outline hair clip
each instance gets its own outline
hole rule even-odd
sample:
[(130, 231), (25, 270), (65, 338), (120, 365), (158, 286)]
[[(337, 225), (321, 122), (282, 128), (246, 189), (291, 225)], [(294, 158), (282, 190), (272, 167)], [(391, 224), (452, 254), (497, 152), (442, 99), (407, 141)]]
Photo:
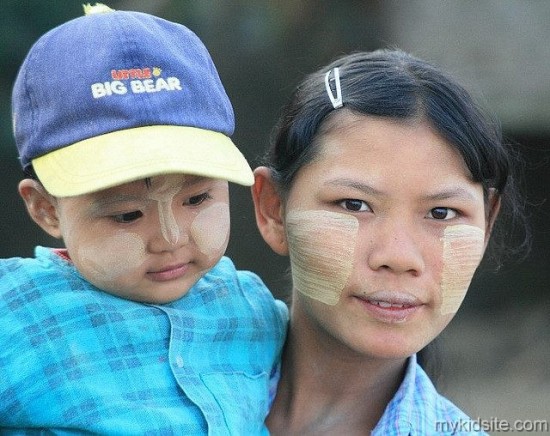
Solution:
[[(335, 109), (339, 108), (343, 106), (339, 69), (340, 68), (336, 67), (326, 73), (325, 78), (325, 84), (327, 93), (334, 108)], [(335, 97), (333, 93), (330, 85), (330, 81), (334, 81), (335, 85), (336, 95)], [(331, 73), (333, 73), (333, 78), (330, 78)]]

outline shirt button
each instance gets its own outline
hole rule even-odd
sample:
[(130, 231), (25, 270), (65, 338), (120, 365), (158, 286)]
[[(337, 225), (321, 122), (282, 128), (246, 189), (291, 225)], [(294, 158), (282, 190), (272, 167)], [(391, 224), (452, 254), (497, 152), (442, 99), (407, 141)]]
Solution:
[(177, 356), (176, 359), (176, 363), (177, 367), (182, 368), (184, 366), (184, 362), (182, 357), (181, 356)]

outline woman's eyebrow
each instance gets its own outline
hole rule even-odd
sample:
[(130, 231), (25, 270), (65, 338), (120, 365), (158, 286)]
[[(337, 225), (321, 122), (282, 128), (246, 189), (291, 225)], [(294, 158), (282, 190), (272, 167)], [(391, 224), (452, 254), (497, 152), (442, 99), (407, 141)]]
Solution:
[(362, 192), (369, 195), (381, 197), (386, 195), (384, 192), (371, 186), (367, 184), (353, 179), (345, 178), (338, 178), (329, 180), (324, 184), (331, 186), (351, 188)]
[(457, 199), (469, 201), (475, 201), (479, 198), (470, 190), (460, 187), (452, 187), (454, 188), (445, 189), (435, 193), (424, 196), (424, 199), (430, 201), (437, 201), (453, 199)]
[[(422, 199), (428, 201), (440, 201), (452, 199), (459, 199), (469, 201), (477, 201), (478, 197), (471, 190), (458, 186), (456, 187), (444, 188), (440, 191), (422, 196)], [(373, 187), (366, 183), (343, 177), (345, 178), (339, 178), (328, 180), (325, 185), (351, 188), (372, 196), (383, 197), (388, 196), (385, 192)]]

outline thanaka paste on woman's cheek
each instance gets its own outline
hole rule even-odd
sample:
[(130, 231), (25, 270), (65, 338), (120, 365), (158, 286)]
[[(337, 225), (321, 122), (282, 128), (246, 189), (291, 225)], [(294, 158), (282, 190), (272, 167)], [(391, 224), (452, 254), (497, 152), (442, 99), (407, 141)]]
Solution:
[(485, 232), (478, 227), (469, 225), (453, 225), (445, 228), (442, 240), (443, 242), (443, 268), (441, 284), (441, 306), (440, 310), (443, 315), (449, 314), (453, 314), (457, 312), (465, 296), (474, 274), (482, 258), (484, 250)]
[(352, 272), (355, 241), (358, 231), (358, 221), (353, 215), (320, 210), (289, 211), (286, 219), (287, 231), (293, 282), (294, 287), (303, 294), (328, 305), (336, 305), (345, 286)]

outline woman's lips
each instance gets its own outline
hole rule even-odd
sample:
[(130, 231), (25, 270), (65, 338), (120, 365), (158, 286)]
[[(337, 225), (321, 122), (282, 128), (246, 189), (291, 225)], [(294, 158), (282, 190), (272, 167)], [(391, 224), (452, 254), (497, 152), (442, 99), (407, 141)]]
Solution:
[(370, 316), (380, 321), (388, 323), (399, 323), (406, 322), (412, 316), (420, 310), (424, 305), (420, 299), (413, 295), (408, 293), (385, 291), (381, 291), (371, 294), (354, 296), (359, 302), (368, 312)]
[(170, 266), (154, 271), (149, 271), (147, 274), (150, 279), (154, 281), (168, 281), (177, 279), (183, 276), (187, 271), (189, 267), (189, 263), (184, 263), (177, 265)]

